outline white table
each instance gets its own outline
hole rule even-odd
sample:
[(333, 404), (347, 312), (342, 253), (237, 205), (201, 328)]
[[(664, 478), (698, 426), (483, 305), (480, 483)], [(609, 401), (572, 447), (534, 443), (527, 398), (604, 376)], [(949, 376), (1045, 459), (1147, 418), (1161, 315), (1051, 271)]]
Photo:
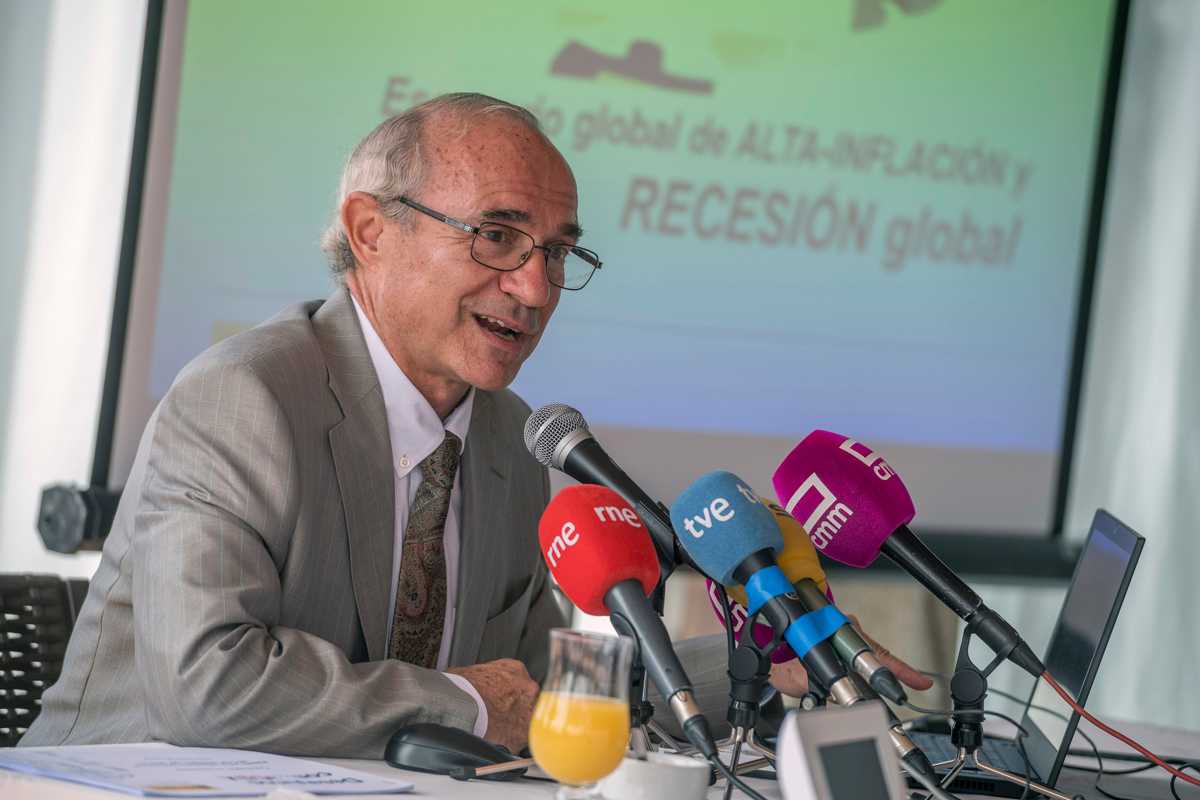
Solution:
[[(524, 800), (528, 798), (553, 798), (557, 785), (546, 781), (518, 780), (509, 782), (491, 781), (457, 781), (448, 777), (393, 768), (384, 761), (348, 759), (308, 759), (314, 761), (356, 770), (378, 776), (411, 782), (416, 786), (412, 794), (358, 795), (352, 797), (380, 800), (401, 800), (408, 797), (441, 798), (448, 800), (466, 800), (470, 798), (486, 798), (490, 800)], [(131, 796), (100, 789), (0, 770), (0, 797), (4, 800), (105, 800)], [(781, 799), (777, 784), (771, 780), (748, 779), (749, 783), (770, 800)], [(709, 791), (709, 798), (722, 798), (724, 785), (723, 781)], [(746, 797), (735, 792), (734, 797)]]
[[(381, 795), (359, 796), (390, 799), (410, 797), (460, 799), (516, 800), (526, 798), (552, 798), (556, 787), (552, 783), (524, 780), (509, 782), (476, 781), (462, 782), (441, 776), (396, 769), (381, 761), (342, 759), (311, 759), (384, 777), (396, 778), (413, 783), (416, 788), (411, 795)], [(110, 800), (127, 795), (52, 780), (29, 777), (0, 770), (0, 797), (4, 800)], [(1117, 727), (1138, 739), (1162, 756), (1179, 756), (1200, 759), (1200, 733), (1136, 723), (1116, 723)], [(1166, 773), (1157, 769), (1135, 776), (1105, 778), (1102, 785), (1113, 792), (1144, 798), (1169, 798)], [(1066, 769), (1057, 787), (1066, 793), (1080, 792), (1090, 799), (1101, 797), (1091, 789), (1093, 779), (1090, 774)], [(1103, 751), (1129, 751), (1127, 747), (1097, 731), (1089, 725), (1087, 729)], [(777, 782), (750, 778), (749, 783), (766, 797), (777, 800), (781, 797)], [(1200, 789), (1181, 783), (1179, 793), (1182, 798), (1200, 798)], [(724, 782), (710, 790), (709, 799), (722, 797)], [(1130, 763), (1112, 761), (1105, 764), (1110, 770), (1126, 767)], [(1087, 748), (1082, 738), (1076, 737), (1074, 748)], [(1068, 763), (1082, 764), (1092, 760), (1071, 758)], [(988, 729), (1002, 734), (989, 722)], [(746, 798), (735, 791), (734, 798)]]

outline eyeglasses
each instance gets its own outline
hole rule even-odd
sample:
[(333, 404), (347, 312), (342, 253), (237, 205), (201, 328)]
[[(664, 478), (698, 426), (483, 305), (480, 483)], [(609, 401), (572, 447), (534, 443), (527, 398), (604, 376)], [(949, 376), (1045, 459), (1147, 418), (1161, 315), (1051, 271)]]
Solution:
[(596, 253), (585, 248), (563, 243), (537, 244), (528, 233), (504, 224), (490, 221), (474, 226), (435, 211), (404, 196), (395, 198), (401, 203), (448, 225), (473, 235), (470, 252), (473, 260), (486, 267), (500, 271), (514, 271), (524, 265), (535, 249), (542, 250), (545, 258), (547, 278), (552, 285), (568, 290), (579, 290), (585, 287), (602, 263)]

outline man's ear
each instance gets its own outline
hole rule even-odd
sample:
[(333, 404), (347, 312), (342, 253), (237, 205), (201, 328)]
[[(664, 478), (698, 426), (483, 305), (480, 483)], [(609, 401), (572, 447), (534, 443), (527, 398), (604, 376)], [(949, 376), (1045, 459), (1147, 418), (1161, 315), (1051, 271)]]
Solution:
[(368, 267), (376, 263), (380, 259), (379, 239), (384, 229), (384, 216), (376, 199), (371, 195), (364, 192), (351, 192), (341, 206), (340, 218), (352, 251), (359, 264)]

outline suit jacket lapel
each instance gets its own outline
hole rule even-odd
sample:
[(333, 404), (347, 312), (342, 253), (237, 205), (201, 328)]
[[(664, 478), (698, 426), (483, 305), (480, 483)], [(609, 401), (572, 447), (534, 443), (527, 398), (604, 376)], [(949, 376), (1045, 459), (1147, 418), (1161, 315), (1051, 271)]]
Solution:
[(394, 542), (394, 474), (385, 408), (379, 383), (348, 291), (343, 288), (334, 293), (313, 316), (313, 325), (325, 355), (331, 389), (340, 404), (345, 418), (329, 431), (329, 440), (344, 512), (349, 544), (351, 575), (359, 618), (370, 660), (386, 659), (390, 614), (389, 601)]
[(487, 610), (493, 590), (495, 554), (503, 535), (499, 521), (503, 516), (509, 456), (497, 446), (496, 422), (491, 395), (477, 390), (462, 466), (462, 505), (456, 617), (450, 655), (450, 665), (460, 666), (476, 663)]

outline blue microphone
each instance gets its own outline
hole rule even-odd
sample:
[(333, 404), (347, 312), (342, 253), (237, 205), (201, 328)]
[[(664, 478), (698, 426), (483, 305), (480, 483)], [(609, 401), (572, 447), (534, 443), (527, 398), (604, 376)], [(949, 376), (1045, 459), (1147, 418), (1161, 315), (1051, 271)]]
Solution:
[(809, 610), (776, 562), (776, 555), (784, 549), (784, 541), (773, 515), (744, 481), (726, 471), (713, 471), (696, 480), (677, 499), (671, 509), (671, 520), (680, 544), (698, 568), (720, 585), (744, 584), (749, 604), (747, 611), (751, 617), (759, 613), (799, 656), (810, 674), (843, 706), (865, 699), (837, 655), (829, 639), (848, 619), (833, 605)]

